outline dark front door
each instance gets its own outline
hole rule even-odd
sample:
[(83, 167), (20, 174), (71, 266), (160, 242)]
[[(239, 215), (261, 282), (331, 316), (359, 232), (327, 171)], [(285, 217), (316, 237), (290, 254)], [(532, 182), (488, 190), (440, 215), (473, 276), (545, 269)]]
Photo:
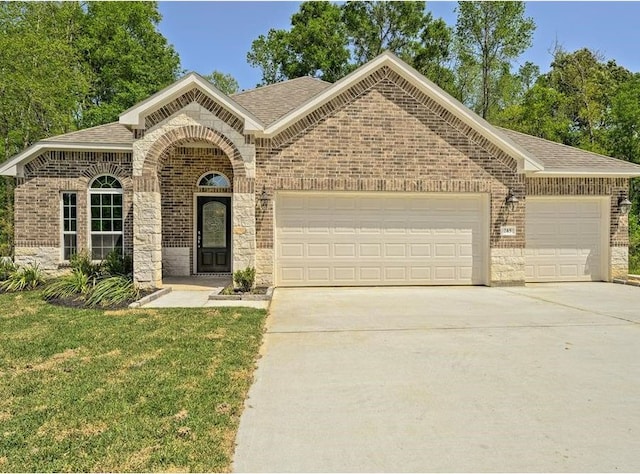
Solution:
[(201, 273), (208, 272), (231, 272), (231, 232), (230, 197), (219, 197), (199, 196), (197, 200), (197, 272)]

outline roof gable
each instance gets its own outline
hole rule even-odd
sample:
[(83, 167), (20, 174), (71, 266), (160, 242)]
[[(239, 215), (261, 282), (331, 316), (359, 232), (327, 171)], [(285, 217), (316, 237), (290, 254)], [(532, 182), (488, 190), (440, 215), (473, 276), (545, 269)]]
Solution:
[(119, 116), (119, 123), (128, 127), (145, 128), (145, 117), (151, 114), (192, 90), (196, 89), (225, 109), (241, 118), (244, 122), (244, 128), (246, 132), (255, 132), (263, 129), (262, 122), (239, 104), (221, 92), (207, 80), (195, 72), (191, 72), (171, 85), (132, 107)]
[(487, 122), (411, 67), (389, 52), (385, 52), (356, 70), (299, 107), (265, 128), (263, 134), (270, 137), (276, 135), (330, 101), (351, 87), (386, 66), (422, 92), (504, 152), (515, 159), (521, 172), (542, 170), (543, 166), (535, 157), (502, 134)]

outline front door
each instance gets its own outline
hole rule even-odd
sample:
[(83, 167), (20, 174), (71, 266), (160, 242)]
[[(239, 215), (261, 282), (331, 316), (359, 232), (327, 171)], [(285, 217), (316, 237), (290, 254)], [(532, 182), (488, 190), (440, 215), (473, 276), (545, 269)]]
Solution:
[(204, 196), (198, 196), (197, 201), (197, 273), (216, 272), (231, 272), (231, 234), (230, 197)]

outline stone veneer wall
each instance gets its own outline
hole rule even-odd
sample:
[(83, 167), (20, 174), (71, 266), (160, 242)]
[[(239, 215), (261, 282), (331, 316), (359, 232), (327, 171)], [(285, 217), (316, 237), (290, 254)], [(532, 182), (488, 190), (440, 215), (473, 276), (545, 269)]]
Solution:
[[(524, 243), (524, 206), (519, 206), (515, 212), (507, 214), (504, 201), (510, 187), (520, 196), (524, 196), (524, 177), (516, 173), (516, 163), (454, 117), (389, 70), (384, 68), (272, 139), (256, 139), (256, 194), (264, 187), (272, 199), (267, 210), (257, 213), (257, 279), (262, 284), (273, 284), (273, 198), (278, 190), (433, 192), (444, 193), (486, 193), (490, 195), (491, 211), (490, 246), (493, 250), (491, 266), (498, 270), (492, 273), (490, 284), (524, 284), (524, 259), (521, 254)], [(516, 237), (501, 237), (499, 231), (500, 225), (516, 225)]]
[(62, 263), (61, 218), (61, 191), (77, 192), (77, 243), (79, 251), (89, 248), (88, 186), (92, 179), (103, 174), (109, 174), (118, 178), (123, 186), (124, 237), (123, 242), (125, 252), (131, 255), (133, 248), (133, 187), (131, 178), (132, 156), (128, 153), (48, 151), (26, 165), (24, 178), (18, 178), (15, 193), (15, 261), (20, 264), (38, 263), (43, 270), (50, 274), (60, 273)]

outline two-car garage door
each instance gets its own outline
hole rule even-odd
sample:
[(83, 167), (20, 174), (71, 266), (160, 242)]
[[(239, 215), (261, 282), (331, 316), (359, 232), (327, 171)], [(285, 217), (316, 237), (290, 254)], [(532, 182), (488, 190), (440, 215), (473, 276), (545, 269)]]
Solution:
[(291, 192), (278, 194), (276, 202), (276, 284), (282, 286), (455, 285), (485, 284), (487, 279), (488, 223), (488, 197), (480, 194), (334, 193)]

